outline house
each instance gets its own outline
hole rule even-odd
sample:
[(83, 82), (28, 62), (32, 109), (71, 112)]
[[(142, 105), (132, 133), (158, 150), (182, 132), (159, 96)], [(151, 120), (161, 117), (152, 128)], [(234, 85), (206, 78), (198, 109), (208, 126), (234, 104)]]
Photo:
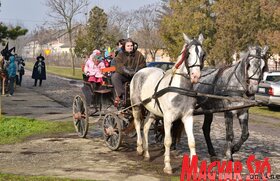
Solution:
[[(37, 40), (33, 40), (29, 42), (24, 46), (23, 51), (23, 56), (27, 58), (34, 58), (41, 53), (45, 56), (50, 58), (53, 59), (58, 57), (62, 57), (60, 55), (69, 56), (70, 52), (70, 46), (68, 34), (66, 30), (60, 30), (56, 31), (52, 30), (47, 30), (42, 32), (39, 32), (35, 39)], [(80, 26), (83, 26), (79, 24), (72, 29), (73, 31), (73, 36), (74, 38), (77, 34)]]

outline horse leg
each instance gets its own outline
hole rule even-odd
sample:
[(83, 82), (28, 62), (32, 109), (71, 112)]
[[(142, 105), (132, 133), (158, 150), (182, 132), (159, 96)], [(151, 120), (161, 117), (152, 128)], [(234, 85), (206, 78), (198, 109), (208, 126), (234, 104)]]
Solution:
[(188, 144), (190, 151), (190, 158), (192, 159), (193, 156), (196, 155), (195, 142), (193, 131), (193, 116), (191, 115), (187, 115), (182, 118), (182, 122), (184, 123), (184, 127), (187, 135), (188, 140)]
[(215, 152), (215, 150), (212, 143), (210, 135), (211, 130), (211, 126), (213, 119), (213, 114), (205, 114), (204, 116), (204, 120), (202, 129), (203, 129), (204, 138), (205, 138), (208, 149), (208, 152), (210, 156), (210, 160), (213, 161), (214, 161), (218, 160), (217, 156)]
[(170, 160), (170, 147), (172, 142), (171, 135), (171, 122), (173, 122), (169, 120), (171, 120), (170, 117), (164, 116), (164, 130), (165, 134), (164, 141), (165, 151), (164, 160), (165, 166), (163, 170), (165, 172), (163, 173), (172, 174), (172, 168), (170, 162), (171, 158)]
[(232, 143), (234, 138), (233, 125), (233, 112), (229, 111), (228, 111), (224, 113), (225, 117), (226, 133), (226, 147), (225, 154), (228, 160), (232, 160), (233, 162), (232, 153)]
[(248, 123), (249, 116), (248, 111), (248, 109), (244, 110), (241, 111), (243, 112), (238, 112), (238, 116), (239, 122), (242, 132), (242, 134), (238, 142), (233, 146), (232, 150), (232, 154), (235, 153), (240, 150), (241, 147), (243, 143), (247, 140), (249, 136)]
[(133, 114), (135, 127), (137, 135), (137, 151), (138, 155), (142, 155), (143, 153), (143, 145), (141, 133), (141, 112), (142, 114), (141, 107), (139, 106), (136, 106), (132, 107), (132, 112)]
[(149, 117), (147, 122), (145, 123), (143, 133), (144, 131), (144, 148), (143, 146), (144, 150), (144, 160), (148, 160), (147, 161), (151, 158), (150, 157), (148, 149), (148, 135), (151, 124), (151, 123), (155, 121), (155, 115), (154, 115), (150, 113)]

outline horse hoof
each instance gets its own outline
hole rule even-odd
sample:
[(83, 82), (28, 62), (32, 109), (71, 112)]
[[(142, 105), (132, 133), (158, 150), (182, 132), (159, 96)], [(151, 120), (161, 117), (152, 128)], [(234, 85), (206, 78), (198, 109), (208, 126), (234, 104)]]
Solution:
[(137, 148), (137, 152), (138, 156), (142, 156), (144, 152), (143, 149), (144, 148), (138, 147)]
[(216, 156), (211, 156), (210, 159), (211, 162), (220, 161), (220, 159)]
[(150, 162), (148, 161), (150, 161), (150, 157), (144, 157), (144, 161)]
[(163, 169), (164, 173), (171, 175), (172, 175), (172, 169), (170, 168), (165, 168)]

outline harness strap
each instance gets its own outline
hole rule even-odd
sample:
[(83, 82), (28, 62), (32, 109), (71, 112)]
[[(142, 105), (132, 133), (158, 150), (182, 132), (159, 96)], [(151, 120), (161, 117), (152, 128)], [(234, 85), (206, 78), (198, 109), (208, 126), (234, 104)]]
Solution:
[(148, 103), (153, 99), (158, 99), (156, 98), (160, 97), (166, 93), (170, 92), (179, 93), (177, 94), (193, 97), (197, 97), (197, 92), (192, 90), (187, 90), (182, 88), (174, 87), (166, 87), (166, 88), (159, 90), (161, 91), (155, 92), (153, 96), (142, 101), (142, 104), (146, 104)]
[(159, 108), (161, 112), (162, 114), (163, 112), (161, 107), (157, 96), (155, 96), (157, 92), (159, 85), (163, 79), (165, 75), (165, 72), (163, 72), (163, 75), (157, 84), (154, 90), (154, 93), (152, 97), (154, 97), (155, 101), (155, 103), (154, 108), (157, 104)]

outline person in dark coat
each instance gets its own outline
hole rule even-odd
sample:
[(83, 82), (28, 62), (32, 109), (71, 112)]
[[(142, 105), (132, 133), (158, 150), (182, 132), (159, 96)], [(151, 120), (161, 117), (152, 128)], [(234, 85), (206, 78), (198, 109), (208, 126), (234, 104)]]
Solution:
[(44, 59), (45, 61), (45, 59), (41, 54), (36, 58), (37, 60), (34, 65), (32, 75), (32, 79), (35, 79), (34, 85), (32, 86), (37, 86), (37, 82), (39, 79), (39, 86), (43, 85), (42, 84), (42, 80), (46, 80), (46, 71)]
[(112, 83), (114, 87), (116, 96), (115, 99), (115, 105), (119, 104), (120, 101), (125, 92), (125, 82), (129, 82), (132, 78), (134, 74), (142, 68), (146, 67), (146, 62), (144, 57), (142, 53), (137, 50), (138, 45), (131, 39), (129, 38), (124, 41), (122, 48), (122, 51), (118, 53), (117, 57), (115, 58), (116, 62), (116, 71), (112, 76)]

